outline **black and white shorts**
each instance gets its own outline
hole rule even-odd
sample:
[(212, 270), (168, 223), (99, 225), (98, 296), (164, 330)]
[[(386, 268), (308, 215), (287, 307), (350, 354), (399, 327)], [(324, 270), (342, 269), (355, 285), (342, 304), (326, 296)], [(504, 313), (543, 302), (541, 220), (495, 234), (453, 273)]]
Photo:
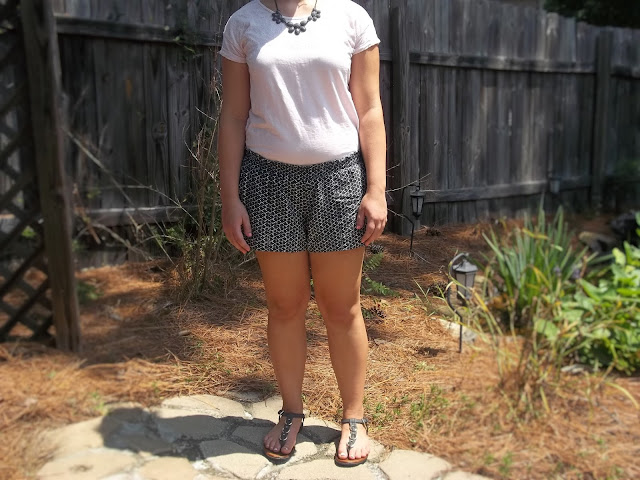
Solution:
[(246, 150), (241, 166), (239, 187), (240, 197), (248, 212), (253, 236), (245, 239), (249, 246), (257, 251), (282, 252), (325, 252), (349, 250), (362, 247), (361, 238), (365, 229), (356, 230), (356, 219), (360, 204), (366, 190), (366, 174), (362, 155), (358, 151), (340, 159), (312, 165), (293, 165), (267, 159), (252, 151)]

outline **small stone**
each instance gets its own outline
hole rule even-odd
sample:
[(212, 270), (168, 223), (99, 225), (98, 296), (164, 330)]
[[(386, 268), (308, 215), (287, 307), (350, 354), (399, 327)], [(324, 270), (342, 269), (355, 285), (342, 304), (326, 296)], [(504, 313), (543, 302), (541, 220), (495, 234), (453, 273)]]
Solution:
[(230, 473), (242, 479), (254, 479), (265, 466), (269, 465), (269, 461), (261, 455), (233, 442), (224, 440), (201, 442), (200, 449), (207, 462), (217, 470)]
[(380, 469), (388, 476), (390, 480), (436, 480), (451, 469), (451, 465), (442, 459), (429, 454), (411, 451), (395, 450), (389, 456), (386, 460), (379, 464)]
[(111, 450), (106, 450), (98, 452), (83, 452), (79, 454), (58, 459), (48, 463), (38, 472), (38, 480), (56, 480), (60, 479), (71, 480), (93, 480), (113, 475), (129, 468), (135, 464), (136, 460), (133, 455)]

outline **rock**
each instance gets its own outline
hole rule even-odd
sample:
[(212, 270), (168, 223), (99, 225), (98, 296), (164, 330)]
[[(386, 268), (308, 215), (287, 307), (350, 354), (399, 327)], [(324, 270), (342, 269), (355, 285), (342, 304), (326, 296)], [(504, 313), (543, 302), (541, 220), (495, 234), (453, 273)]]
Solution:
[(333, 459), (319, 459), (311, 462), (294, 465), (282, 470), (277, 480), (370, 480), (376, 480), (377, 477), (368, 463), (354, 467), (347, 468), (335, 466)]
[(480, 476), (481, 475), (472, 474), (464, 472), (456, 471), (458, 472), (451, 472), (445, 475), (444, 480), (490, 480), (486, 477)]
[(388, 476), (390, 480), (436, 480), (452, 468), (450, 464), (442, 459), (429, 454), (410, 451), (394, 450), (385, 461), (379, 464), (380, 469)]
[(166, 408), (151, 409), (155, 416), (154, 420), (161, 438), (168, 442), (172, 442), (182, 437), (186, 437), (198, 440), (216, 438), (223, 434), (230, 424), (228, 422), (212, 416), (200, 414), (195, 414), (189, 411)]
[(334, 441), (340, 437), (340, 426), (334, 423), (313, 417), (305, 418), (303, 433), (307, 436), (315, 441), (319, 443), (328, 443)]
[(578, 235), (579, 240), (595, 253), (601, 253), (608, 252), (618, 245), (619, 241), (614, 237), (602, 234), (584, 231)]
[(94, 480), (113, 475), (133, 466), (136, 462), (136, 457), (130, 454), (111, 450), (104, 450), (95, 452), (83, 452), (79, 454), (58, 459), (48, 463), (38, 472), (38, 480), (57, 480), (61, 479), (70, 480)]
[(188, 460), (184, 458), (162, 457), (164, 458), (155, 459), (147, 463), (136, 472), (146, 480), (166, 480), (169, 471), (172, 478), (187, 480), (192, 480), (201, 473), (194, 469)]
[(278, 416), (277, 412), (282, 408), (282, 398), (279, 396), (273, 396), (263, 401), (254, 403), (250, 408), (249, 412), (254, 419), (270, 421), (275, 424), (278, 420)]
[[(102, 447), (104, 446), (104, 436), (100, 428), (103, 422), (103, 418), (96, 418), (67, 426), (45, 433), (43, 444), (51, 446), (55, 457), (63, 456), (75, 453), (80, 451)], [(116, 427), (105, 433), (110, 435)]]
[[(263, 438), (273, 427), (269, 426), (240, 426), (232, 433), (232, 439), (239, 440), (254, 447), (256, 451), (262, 452)], [(317, 454), (318, 450), (314, 443), (307, 437), (301, 433), (297, 437), (295, 453), (291, 460), (297, 460)]]
[(270, 464), (266, 458), (242, 446), (230, 441), (225, 440), (206, 441), (200, 444), (200, 449), (208, 463), (221, 472), (228, 472), (242, 479), (254, 479), (262, 469)]
[(169, 408), (187, 410), (203, 413), (219, 418), (233, 416), (240, 418), (244, 418), (245, 409), (239, 402), (218, 396), (208, 395), (197, 395), (186, 397), (177, 397), (162, 401), (161, 408)]

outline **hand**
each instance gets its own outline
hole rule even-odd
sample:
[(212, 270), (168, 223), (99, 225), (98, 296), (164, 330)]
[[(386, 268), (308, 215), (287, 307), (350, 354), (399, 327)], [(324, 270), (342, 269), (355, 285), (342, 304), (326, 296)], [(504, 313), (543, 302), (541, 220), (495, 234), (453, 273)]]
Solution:
[(228, 240), (236, 249), (245, 254), (249, 252), (250, 248), (244, 238), (243, 233), (248, 237), (252, 236), (250, 223), (247, 211), (245, 207), (242, 203), (239, 198), (229, 202), (223, 202), (222, 211), (222, 216), (223, 230)]
[(356, 228), (360, 230), (365, 226), (365, 218), (366, 220), (366, 230), (362, 237), (361, 241), (364, 245), (368, 246), (381, 236), (387, 221), (387, 204), (384, 192), (379, 193), (367, 192), (363, 198), (358, 213), (356, 223)]

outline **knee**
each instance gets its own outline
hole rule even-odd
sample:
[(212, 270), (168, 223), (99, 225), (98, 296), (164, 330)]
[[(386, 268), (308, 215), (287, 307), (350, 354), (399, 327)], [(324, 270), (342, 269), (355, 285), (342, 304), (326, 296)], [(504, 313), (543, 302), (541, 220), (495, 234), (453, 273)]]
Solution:
[(310, 297), (310, 291), (298, 293), (284, 296), (272, 297), (268, 299), (269, 322), (286, 323), (298, 320), (305, 315)]
[(362, 317), (361, 309), (359, 304), (343, 304), (329, 300), (327, 301), (317, 299), (319, 308), (321, 312), (326, 325), (329, 327), (334, 326), (338, 327), (342, 326), (347, 327), (351, 326), (354, 322), (359, 321)]

